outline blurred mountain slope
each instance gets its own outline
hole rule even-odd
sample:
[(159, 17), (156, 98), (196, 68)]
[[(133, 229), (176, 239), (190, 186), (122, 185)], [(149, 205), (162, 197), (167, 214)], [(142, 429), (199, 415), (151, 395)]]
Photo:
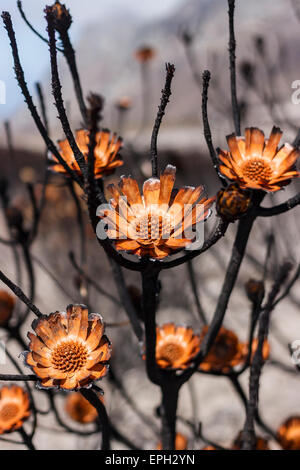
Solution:
[[(189, 0), (182, 2), (180, 7), (161, 20), (140, 24), (137, 17), (124, 11), (116, 11), (112, 17), (103, 18), (87, 27), (76, 45), (77, 57), (85, 95), (90, 91), (99, 92), (106, 97), (106, 105), (103, 122), (106, 126), (115, 127), (117, 120), (114, 104), (117, 99), (124, 95), (131, 97), (134, 107), (128, 114), (125, 130), (130, 131), (139, 127), (142, 112), (141, 105), (141, 85), (139, 65), (134, 58), (135, 49), (144, 44), (152, 45), (158, 52), (150, 67), (150, 81), (149, 92), (151, 105), (148, 110), (148, 127), (145, 138), (149, 138), (151, 127), (156, 112), (164, 79), (164, 63), (168, 61), (176, 64), (176, 74), (173, 85), (173, 93), (164, 123), (162, 142), (176, 146), (172, 129), (176, 128), (180, 146), (193, 141), (196, 146), (201, 139), (201, 129), (198, 125), (201, 115), (201, 95), (193, 80), (183, 48), (177, 34), (185, 28), (195, 34), (193, 49), (199, 73), (208, 67), (218, 87), (210, 89), (214, 101), (223, 103), (224, 115), (213, 115), (215, 123), (215, 133), (223, 134), (231, 129), (230, 115), (228, 117), (228, 105), (230, 101), (228, 81), (228, 49), (227, 0)], [(291, 94), (290, 82), (300, 76), (299, 64), (300, 54), (300, 25), (296, 19), (288, 1), (252, 0), (251, 2), (237, 1), (236, 16), (237, 56), (239, 61), (244, 58), (256, 59), (252, 46), (253, 35), (262, 35), (266, 38), (271, 61), (278, 61), (277, 54), (284, 49), (282, 71), (285, 78), (280, 88), (289, 103)], [(40, 146), (41, 142), (34, 128), (29, 112), (23, 108), (16, 113), (13, 121), (14, 127), (20, 137), (17, 144), (27, 147)], [(72, 83), (65, 61), (61, 57), (60, 66), (64, 97), (69, 109), (71, 121), (75, 128), (80, 126), (80, 118), (74, 97)], [(54, 137), (61, 138), (61, 132), (54, 107), (47, 73), (44, 84)], [(249, 97), (239, 80), (239, 93), (242, 98), (244, 92)], [(259, 118), (264, 123), (266, 119), (260, 111)], [(193, 128), (194, 132), (190, 136), (188, 130)], [(292, 112), (300, 113), (294, 106)]]

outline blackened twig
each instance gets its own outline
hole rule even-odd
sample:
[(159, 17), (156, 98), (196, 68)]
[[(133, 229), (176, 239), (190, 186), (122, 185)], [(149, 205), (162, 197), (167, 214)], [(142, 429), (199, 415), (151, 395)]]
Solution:
[(266, 253), (263, 270), (263, 281), (265, 281), (267, 277), (268, 273), (269, 265), (271, 254), (273, 248), (275, 243), (275, 239), (273, 233), (271, 232), (272, 233), (268, 234), (266, 242), (267, 242), (267, 246)]
[(77, 195), (72, 181), (68, 181), (68, 187), (70, 191), (71, 196), (74, 202), (76, 209), (76, 214), (77, 222), (80, 238), (80, 260), (82, 266), (86, 261), (87, 254), (86, 253), (86, 244), (85, 227), (83, 219), (82, 209), (81, 206), (80, 201)]
[(0, 381), (8, 381), (12, 382), (17, 381), (37, 381), (38, 379), (38, 377), (37, 376), (32, 374), (28, 375), (24, 375), (8, 374), (0, 374)]
[(212, 232), (208, 238), (204, 243), (201, 249), (197, 250), (190, 250), (184, 255), (178, 258), (168, 262), (159, 262), (160, 269), (167, 269), (178, 266), (198, 256), (206, 251), (218, 242), (225, 234), (229, 224), (224, 219), (220, 219), (216, 227), (212, 231)]
[[(78, 72), (75, 57), (75, 52), (73, 48), (67, 31), (60, 31), (60, 37), (63, 47), (63, 48), (56, 46), (56, 49), (64, 54), (70, 70), (74, 85), (75, 92), (78, 102), (81, 113), (85, 124), (87, 124), (87, 118), (86, 107), (84, 102), (82, 90)], [(42, 36), (32, 25), (27, 18), (23, 10), (21, 1), (18, 1), (17, 4), (21, 15), (23, 19), (30, 29), (45, 43), (49, 44), (48, 39)]]
[(42, 316), (42, 314), (38, 308), (33, 304), (20, 288), (16, 285), (0, 270), (0, 280), (5, 283), (20, 300), (27, 305), (30, 310), (38, 317)]
[(110, 446), (110, 425), (106, 410), (104, 404), (100, 400), (97, 395), (94, 391), (90, 389), (82, 388), (80, 391), (82, 395), (97, 411), (102, 430), (102, 443), (101, 450), (109, 450)]
[(111, 422), (110, 424), (110, 428), (112, 437), (118, 441), (125, 445), (131, 450), (140, 450), (134, 443), (130, 441), (127, 437), (120, 433), (120, 432)]
[(202, 326), (206, 325), (207, 323), (206, 317), (198, 294), (197, 285), (195, 277), (195, 274), (192, 262), (191, 260), (188, 260), (187, 263), (188, 272), (191, 285), (198, 313)]
[(266, 217), (278, 215), (286, 212), (298, 205), (300, 204), (300, 191), (299, 193), (285, 202), (276, 206), (268, 208), (264, 207), (259, 207), (257, 210), (257, 215), (262, 217)]
[[(246, 409), (248, 401), (245, 393), (243, 389), (237, 376), (235, 375), (229, 374), (228, 377), (230, 380), (235, 390), (239, 396), (245, 408)], [(260, 415), (258, 410), (256, 410), (255, 420), (256, 420), (257, 425), (273, 439), (277, 442), (277, 437), (273, 430), (263, 421)]]
[(203, 127), (204, 135), (213, 165), (222, 184), (222, 186), (226, 186), (227, 184), (226, 180), (219, 171), (219, 162), (214, 149), (208, 117), (207, 105), (208, 97), (208, 89), (211, 75), (209, 71), (205, 70), (202, 76), (202, 113)]
[(228, 0), (228, 5), (229, 9), (228, 13), (229, 17), (229, 50), (230, 72), (231, 93), (232, 107), (233, 119), (235, 128), (235, 132), (238, 137), (241, 133), (240, 128), (240, 112), (237, 98), (236, 81), (236, 54), (235, 56), (236, 48), (236, 43), (234, 29), (234, 20), (235, 0)]
[(49, 126), (48, 117), (47, 115), (45, 103), (44, 96), (41, 83), (37, 82), (35, 85), (39, 100), (40, 104), (40, 107), (44, 125), (47, 132), (49, 135)]
[(243, 432), (243, 444), (242, 449), (248, 450), (255, 448), (255, 438), (254, 423), (257, 412), (259, 393), (259, 382), (264, 362), (262, 354), (263, 352), (263, 344), (268, 335), (270, 315), (274, 307), (274, 302), (276, 298), (292, 267), (290, 263), (285, 263), (281, 268), (270, 293), (267, 301), (260, 316), (258, 334), (258, 344), (255, 352), (250, 370), (249, 389), (249, 398), (247, 406), (247, 412), (245, 424)]
[(12, 136), (10, 123), (9, 121), (5, 121), (4, 125), (6, 136), (7, 144), (9, 155), (11, 159), (11, 163), (13, 163), (15, 159), (15, 153), (14, 149)]
[(63, 53), (65, 57), (68, 64), (69, 68), (73, 81), (75, 92), (84, 124), (87, 126), (88, 124), (88, 120), (87, 111), (83, 96), (82, 88), (78, 71), (76, 62), (75, 53), (73, 48), (67, 31), (60, 31), (60, 38), (63, 45)]
[[(23, 9), (22, 4), (23, 3), (19, 0), (17, 2), (17, 6), (22, 17), (24, 21), (34, 34), (39, 37), (42, 41), (48, 44), (48, 39), (42, 36), (33, 26), (29, 21), (26, 16)], [(58, 48), (59, 51), (63, 52), (62, 49)]]
[[(26, 245), (30, 245), (35, 239), (37, 235), (38, 227), (40, 219), (41, 213), (38, 206), (37, 199), (35, 194), (34, 187), (32, 183), (27, 183), (27, 185), (26, 185), (30, 200), (32, 208), (33, 216), (33, 221), (32, 226), (30, 232), (27, 236)], [(42, 210), (42, 205), (41, 208)]]
[(61, 85), (59, 77), (57, 59), (56, 41), (53, 15), (51, 12), (51, 8), (46, 8), (46, 18), (48, 26), (47, 28), (48, 32), (51, 68), (52, 84), (52, 91), (55, 101), (55, 103), (62, 126), (64, 132), (72, 150), (75, 158), (84, 177), (85, 180), (87, 176), (87, 165), (84, 156), (77, 145), (76, 141), (73, 134), (67, 117), (62, 95), (61, 90)]
[(131, 325), (136, 336), (140, 342), (143, 340), (143, 330), (140, 323), (138, 316), (129, 294), (126, 286), (124, 277), (121, 266), (113, 260), (109, 258), (109, 260), (116, 285), (118, 292), (120, 300), (124, 308), (131, 323)]
[(28, 435), (23, 427), (21, 427), (18, 431), (22, 438), (24, 443), (30, 451), (31, 450), (36, 450), (29, 435)]
[(88, 97), (89, 105), (88, 113), (89, 121), (89, 131), (88, 154), (88, 161), (87, 178), (85, 182), (85, 191), (87, 198), (88, 207), (94, 208), (94, 201), (98, 195), (101, 201), (106, 202), (104, 192), (103, 181), (99, 178), (96, 183), (95, 178), (95, 151), (97, 143), (96, 140), (99, 129), (99, 124), (102, 118), (102, 111), (104, 103), (104, 98), (100, 95), (90, 93)]
[[(200, 350), (194, 360), (194, 365), (188, 370), (182, 374), (183, 381), (187, 380), (194, 373), (209, 351), (221, 327), (227, 308), (229, 300), (237, 278), (241, 264), (243, 260), (247, 244), (253, 224), (256, 218), (254, 206), (254, 208), (245, 219), (239, 221), (238, 229), (232, 250), (231, 256), (223, 284), (213, 318), (209, 326), (209, 328), (201, 344)], [(264, 197), (264, 193), (257, 193), (256, 198), (255, 205), (259, 204)]]
[(55, 396), (58, 396), (51, 390), (47, 390), (51, 410), (52, 410), (55, 416), (57, 423), (66, 431), (72, 434), (76, 434), (83, 437), (87, 437), (96, 434), (99, 430), (98, 426), (97, 428), (93, 430), (89, 431), (81, 431), (78, 429), (74, 429), (72, 428), (68, 425), (64, 423), (58, 411), (55, 401)]
[(72, 170), (61, 156), (54, 143), (49, 137), (45, 127), (42, 122), (29, 92), (22, 67), (20, 61), (16, 40), (14, 31), (10, 15), (7, 11), (2, 13), (2, 18), (9, 37), (14, 61), (14, 65), (15, 75), (30, 112), (36, 125), (48, 149), (59, 161), (71, 177), (81, 186), (82, 183), (76, 172)]
[(23, 445), (24, 443), (23, 441), (19, 441), (11, 439), (7, 439), (7, 438), (0, 437), (0, 441), (13, 444), (19, 445)]
[(238, 371), (232, 371), (231, 376), (232, 377), (237, 377), (241, 375), (249, 366), (251, 362), (252, 354), (252, 350), (254, 334), (257, 323), (261, 310), (261, 306), (263, 299), (262, 297), (256, 301), (252, 303), (251, 317), (250, 321), (250, 325), (248, 337), (248, 351), (247, 356), (243, 365)]
[(176, 426), (176, 415), (179, 393), (180, 385), (177, 386), (175, 381), (170, 383), (166, 382), (161, 385), (162, 395), (162, 403), (161, 407), (162, 417), (162, 448), (165, 450), (175, 450)]
[(282, 362), (276, 359), (271, 359), (269, 360), (268, 361), (268, 366), (272, 366), (276, 368), (281, 370), (281, 371), (295, 375), (298, 375), (298, 370), (285, 364)]
[(41, 260), (36, 257), (35, 255), (31, 254), (31, 258), (49, 277), (64, 294), (75, 303), (79, 303), (79, 299), (76, 300), (71, 293), (67, 290), (65, 288), (61, 283), (56, 277)]
[(300, 128), (297, 133), (293, 142), (293, 146), (296, 147), (298, 147), (300, 143)]
[(27, 318), (29, 314), (31, 309), (30, 305), (34, 305), (33, 302), (34, 302), (35, 294), (35, 275), (34, 270), (32, 264), (31, 255), (28, 247), (26, 243), (21, 243), (22, 251), (26, 268), (28, 276), (29, 282), (29, 298), (30, 306), (28, 303), (27, 305), (27, 309), (25, 313), (19, 321), (19, 326), (26, 321)]
[(153, 430), (153, 431), (157, 436), (158, 430), (155, 422), (142, 411), (138, 408), (134, 400), (130, 396), (127, 391), (120, 379), (116, 376), (115, 370), (110, 362), (109, 375), (108, 377), (111, 382), (116, 388), (120, 394), (120, 395), (126, 402), (130, 407), (135, 414), (139, 417), (144, 424)]
[(211, 446), (217, 449), (218, 450), (227, 450), (227, 449), (212, 441), (205, 436), (204, 435), (202, 429), (202, 424), (203, 423), (199, 422), (198, 430), (197, 431), (197, 435), (206, 445)]
[(146, 368), (148, 377), (151, 382), (157, 385), (161, 385), (161, 379), (158, 367), (156, 361), (156, 326), (157, 286), (158, 276), (159, 272), (154, 269), (150, 264), (148, 269), (142, 272), (142, 289), (143, 291), (142, 304), (145, 326), (146, 363)]
[(282, 294), (278, 297), (274, 303), (273, 308), (287, 296), (288, 296), (291, 290), (295, 283), (298, 279), (300, 275), (300, 263), (294, 275), (289, 282)]
[(69, 258), (73, 266), (83, 279), (85, 279), (87, 283), (94, 287), (101, 295), (103, 295), (120, 307), (122, 305), (121, 302), (108, 292), (107, 291), (107, 290), (102, 288), (96, 281), (86, 274), (86, 273), (77, 263), (73, 252), (69, 252)]
[(248, 218), (239, 222), (238, 229), (231, 256), (226, 274), (212, 322), (211, 323), (208, 332), (204, 338), (197, 358), (203, 357), (204, 358), (209, 350), (219, 330), (226, 312), (229, 299), (233, 289), (244, 255), (251, 229), (255, 219), (253, 216), (249, 216)]
[(175, 65), (168, 63), (166, 65), (166, 75), (165, 84), (163, 89), (160, 103), (152, 132), (150, 153), (151, 157), (152, 169), (152, 176), (157, 177), (158, 175), (158, 170), (157, 157), (158, 153), (157, 148), (157, 140), (160, 127), (165, 111), (167, 105), (169, 101), (171, 94), (171, 86), (172, 80), (174, 76), (175, 70)]
[[(17, 245), (18, 241), (12, 228), (8, 217), (7, 210), (9, 207), (9, 197), (5, 188), (0, 191), (0, 196), (3, 207), (3, 211), (6, 224), (8, 232), (9, 232), (10, 238), (13, 242), (5, 241), (7, 244), (11, 245), (12, 252), (14, 259), (16, 279), (18, 285), (21, 286), (22, 284), (22, 272), (21, 267), (20, 256)], [(17, 315), (19, 308), (19, 304), (15, 312)], [(1, 243), (4, 242), (1, 238)]]

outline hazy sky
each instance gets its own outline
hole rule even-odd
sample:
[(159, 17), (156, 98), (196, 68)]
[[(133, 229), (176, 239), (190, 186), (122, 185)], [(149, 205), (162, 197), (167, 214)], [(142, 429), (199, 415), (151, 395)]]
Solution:
[[(134, 13), (141, 18), (141, 21), (158, 18), (168, 13), (172, 9), (183, 0), (66, 0), (61, 3), (64, 3), (70, 8), (74, 21), (71, 31), (72, 38), (76, 41), (83, 27), (91, 21), (96, 21), (112, 15), (121, 9), (124, 13), (124, 19), (126, 22), (126, 11), (129, 14)], [(48, 66), (47, 45), (42, 42), (30, 31), (21, 18), (16, 5), (17, 0), (0, 0), (0, 10), (10, 11), (16, 34), (21, 60), (29, 86), (42, 78)], [(6, 83), (6, 105), (0, 104), (0, 119), (6, 119), (22, 102), (20, 92), (16, 85), (12, 69), (12, 61), (8, 39), (1, 20), (0, 27), (0, 79)], [(22, 3), (24, 11), (31, 22), (40, 32), (45, 33), (45, 22), (43, 16), (43, 9), (46, 3), (51, 4), (53, 0), (23, 0)]]

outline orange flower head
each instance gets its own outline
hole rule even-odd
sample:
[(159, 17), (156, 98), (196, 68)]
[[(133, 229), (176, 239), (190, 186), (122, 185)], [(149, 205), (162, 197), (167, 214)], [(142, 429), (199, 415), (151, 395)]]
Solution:
[(300, 416), (292, 416), (285, 421), (279, 428), (277, 434), (278, 439), (280, 442), (284, 450), (300, 450)]
[(112, 184), (108, 187), (113, 197), (110, 202), (110, 208), (99, 213), (100, 218), (104, 219), (108, 227), (106, 232), (109, 238), (114, 240), (116, 248), (141, 256), (147, 256), (157, 259), (161, 259), (178, 250), (182, 249), (195, 240), (196, 234), (192, 229), (200, 222), (206, 220), (210, 213), (210, 208), (215, 198), (208, 199), (203, 196), (204, 190), (202, 186), (196, 187), (184, 187), (177, 191), (173, 191), (176, 168), (169, 164), (159, 178), (151, 178), (145, 181), (143, 187), (143, 194), (141, 195), (137, 181), (130, 177), (122, 177), (118, 187)]
[(156, 54), (156, 51), (152, 48), (148, 46), (142, 46), (135, 52), (135, 56), (138, 61), (142, 63), (144, 63), (148, 62), (154, 58)]
[(225, 188), (220, 190), (217, 195), (216, 206), (217, 213), (228, 221), (232, 222), (244, 215), (248, 210), (251, 204), (251, 195), (249, 191), (241, 189), (238, 184), (234, 183)]
[(157, 333), (156, 346), (156, 361), (160, 368), (169, 369), (186, 369), (191, 363), (196, 354), (198, 353), (200, 341), (199, 336), (195, 334), (191, 327), (176, 326), (172, 323), (168, 323), (156, 328)]
[(0, 434), (12, 432), (22, 427), (23, 423), (30, 415), (30, 406), (29, 397), (27, 393), (22, 388), (18, 386), (13, 385), (11, 386), (5, 386), (0, 389)]
[(256, 189), (273, 192), (279, 190), (283, 186), (288, 184), (292, 178), (299, 176), (299, 172), (293, 168), (300, 154), (300, 150), (287, 143), (278, 148), (278, 145), (282, 135), (282, 131), (278, 127), (273, 127), (269, 139), (265, 140), (264, 134), (259, 128), (245, 128), (245, 137), (238, 137), (234, 134), (229, 135), (227, 139), (229, 151), (218, 150), (220, 162), (220, 172), (229, 179), (234, 181), (244, 188)]
[[(65, 407), (66, 411), (70, 417), (70, 418), (79, 423), (84, 424), (93, 422), (97, 419), (98, 415), (97, 410), (78, 392), (74, 392), (69, 394), (66, 400)], [(102, 396), (99, 396), (100, 400), (103, 401)]]
[[(269, 448), (268, 441), (262, 437), (256, 436), (256, 443), (255, 450), (270, 450)], [(232, 450), (241, 450), (242, 448), (242, 432), (240, 432), (237, 436), (233, 443)]]
[(50, 10), (54, 17), (54, 24), (55, 28), (58, 32), (62, 32), (68, 30), (70, 27), (72, 23), (72, 18), (69, 11), (64, 4), (61, 4), (58, 0), (50, 7)]
[(8, 322), (12, 315), (14, 309), (15, 303), (15, 298), (7, 292), (4, 290), (0, 290), (0, 326), (5, 326)]
[(37, 175), (36, 171), (33, 167), (29, 166), (23, 166), (19, 171), (19, 177), (22, 182), (26, 184), (31, 183), (31, 184), (35, 183), (37, 179)]
[[(175, 450), (187, 450), (188, 446), (188, 441), (186, 437), (180, 433), (176, 433), (175, 442)], [(157, 446), (157, 450), (163, 450), (162, 444), (160, 441)]]
[(247, 294), (249, 300), (254, 303), (258, 303), (262, 301), (264, 297), (265, 293), (265, 291), (264, 282), (260, 280), (250, 279), (249, 279), (245, 285), (246, 294)]
[[(222, 326), (215, 340), (213, 345), (204, 360), (199, 366), (200, 370), (207, 372), (212, 371), (216, 371), (224, 373), (228, 373), (235, 366), (241, 364), (244, 360), (243, 349), (244, 345), (239, 342), (238, 338), (234, 332), (223, 327)], [(208, 326), (204, 326), (200, 336), (200, 343), (203, 340), (208, 330)]]
[[(118, 153), (122, 146), (122, 138), (118, 137), (115, 133), (111, 134), (109, 130), (105, 129), (96, 134), (96, 145), (94, 151), (94, 175), (96, 179), (112, 174), (115, 169), (123, 164), (121, 157)], [(81, 175), (81, 171), (67, 139), (58, 142), (60, 149), (60, 153), (62, 157), (72, 170)], [(76, 142), (87, 163), (88, 159), (89, 145), (89, 131), (84, 129), (76, 130)], [(57, 173), (65, 174), (67, 173), (65, 169), (53, 154), (50, 158), (50, 166), (51, 170)]]
[(98, 314), (89, 314), (86, 306), (77, 304), (67, 306), (67, 312), (55, 312), (47, 316), (43, 315), (32, 323), (32, 327), (36, 334), (27, 333), (30, 340), (29, 352), (24, 352), (25, 364), (29, 366), (39, 379), (38, 388), (57, 388), (68, 391), (77, 390), (83, 387), (90, 387), (94, 381), (101, 379), (106, 375), (108, 368), (107, 362), (110, 358), (111, 354), (110, 342), (104, 334), (104, 325), (102, 317)]
[(121, 111), (126, 111), (130, 109), (132, 105), (132, 102), (130, 98), (126, 96), (124, 96), (116, 102), (116, 107)]
[(208, 445), (204, 447), (200, 450), (204, 450), (213, 451), (218, 450), (217, 448), (211, 445)]
[[(267, 339), (265, 339), (263, 343), (262, 353), (262, 357), (265, 362), (269, 357), (270, 355), (270, 345)], [(251, 360), (252, 362), (253, 358), (258, 346), (258, 338), (254, 338), (252, 342), (251, 355)], [(243, 344), (243, 353), (245, 358), (247, 357), (249, 349), (249, 344), (248, 342)]]

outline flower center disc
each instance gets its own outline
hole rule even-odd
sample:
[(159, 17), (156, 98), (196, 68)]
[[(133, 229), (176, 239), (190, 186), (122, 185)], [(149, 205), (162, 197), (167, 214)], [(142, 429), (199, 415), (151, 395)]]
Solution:
[(225, 343), (218, 343), (215, 348), (214, 351), (215, 356), (219, 359), (227, 359), (235, 355), (235, 348), (233, 344), (229, 344), (224, 342)]
[(137, 237), (145, 241), (157, 240), (163, 238), (169, 238), (170, 234), (170, 223), (167, 217), (160, 215), (151, 213), (140, 218), (136, 226), (136, 231)]
[(183, 350), (182, 346), (176, 343), (171, 343), (171, 342), (163, 345), (160, 350), (160, 354), (161, 358), (169, 362), (169, 363), (173, 363), (175, 362), (181, 358), (183, 354)]
[(60, 344), (53, 352), (51, 360), (54, 367), (59, 370), (65, 372), (74, 372), (84, 367), (87, 361), (88, 355), (86, 348), (81, 342), (71, 341), (67, 341)]
[(0, 421), (10, 421), (14, 419), (17, 415), (19, 411), (19, 408), (17, 404), (13, 403), (8, 403), (4, 405), (3, 405), (0, 411)]
[(262, 158), (249, 158), (244, 164), (242, 168), (244, 178), (250, 181), (255, 182), (259, 182), (262, 180), (269, 180), (272, 175), (272, 170), (268, 162), (267, 162)]
[(89, 406), (83, 403), (77, 403), (74, 408), (74, 413), (78, 418), (81, 422), (85, 417), (90, 411)]
[(300, 440), (300, 429), (298, 424), (298, 426), (296, 425), (297, 426), (292, 426), (291, 428), (287, 430), (286, 434), (286, 438), (288, 441), (292, 441), (295, 443), (299, 444)]

